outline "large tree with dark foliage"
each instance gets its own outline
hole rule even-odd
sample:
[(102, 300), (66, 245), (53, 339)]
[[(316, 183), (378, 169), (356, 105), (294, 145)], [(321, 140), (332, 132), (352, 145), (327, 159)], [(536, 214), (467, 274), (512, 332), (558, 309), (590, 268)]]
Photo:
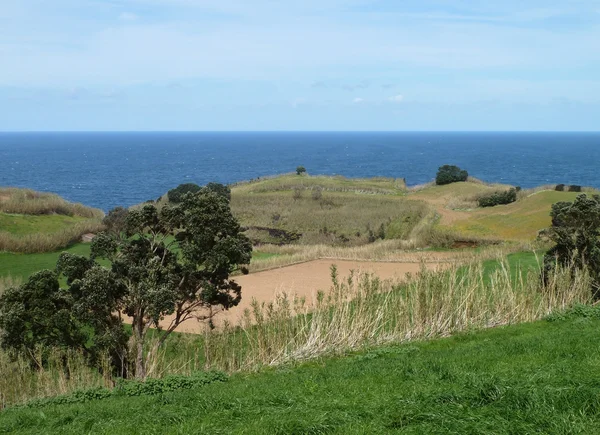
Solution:
[(438, 171), (436, 175), (436, 185), (443, 185), (452, 183), (457, 182), (466, 181), (468, 177), (468, 172), (459, 168), (458, 166), (452, 165), (444, 165), (439, 167)]
[[(129, 354), (135, 363), (135, 377), (145, 378), (147, 371), (144, 351), (149, 327), (158, 328), (156, 348), (182, 323), (190, 319), (211, 321), (215, 315), (238, 304), (241, 299), (241, 287), (229, 276), (237, 267), (250, 263), (252, 246), (232, 214), (226, 197), (205, 188), (194, 194), (187, 193), (178, 204), (165, 206), (159, 211), (153, 204), (127, 213), (124, 237), (108, 231), (100, 234), (92, 241), (91, 258), (64, 253), (59, 260), (56, 271), (66, 277), (68, 289), (60, 289), (57, 274), (50, 271), (40, 272), (19, 288), (7, 291), (0, 302), (0, 325), (4, 347), (25, 348), (31, 352), (36, 345), (83, 347), (87, 339), (83, 331), (92, 330), (95, 344), (100, 347), (110, 347), (116, 355), (126, 347), (122, 339), (122, 315), (128, 316), (132, 324), (132, 336), (129, 342)], [(111, 261), (110, 270), (101, 266), (95, 261), (101, 257)]]
[[(124, 349), (127, 339), (122, 323), (115, 313), (118, 307), (117, 301), (124, 291), (123, 287), (115, 280), (110, 271), (97, 265), (84, 257), (63, 253), (59, 259), (56, 272), (45, 270), (32, 275), (27, 282), (19, 287), (7, 290), (0, 298), (0, 342), (3, 348), (26, 356), (39, 367), (43, 366), (44, 352), (37, 352), (38, 349), (46, 350), (52, 347), (81, 350), (93, 364), (102, 353), (109, 352), (115, 367), (123, 367), (126, 355)], [(59, 284), (59, 278), (62, 274), (66, 279), (68, 288), (62, 289)]]
[(544, 273), (546, 277), (556, 265), (567, 266), (576, 269), (587, 268), (592, 278), (592, 295), (597, 300), (600, 294), (600, 196), (596, 195), (590, 196), (583, 194), (577, 197), (573, 202), (559, 202), (553, 205), (551, 213), (552, 225), (547, 235), (556, 244), (544, 256)]
[(184, 183), (168, 191), (167, 195), (169, 202), (173, 203), (177, 203), (181, 202), (186, 193), (196, 193), (202, 189), (200, 186), (194, 183)]
[[(131, 318), (133, 335), (130, 345), (135, 363), (136, 377), (145, 377), (144, 345), (149, 327), (159, 328), (157, 346), (161, 345), (169, 334), (182, 323), (190, 319), (207, 320), (211, 322), (217, 313), (237, 305), (241, 299), (241, 287), (229, 277), (236, 267), (250, 262), (252, 246), (248, 238), (241, 233), (240, 226), (232, 214), (226, 198), (206, 188), (194, 194), (188, 193), (182, 197), (180, 203), (164, 207), (159, 211), (154, 205), (146, 205), (141, 210), (130, 211), (127, 220), (127, 238), (119, 240), (108, 234), (101, 234), (92, 241), (92, 258), (107, 258), (112, 264), (111, 273), (126, 289), (119, 301), (121, 311)], [(171, 319), (163, 330), (160, 325), (167, 315)]]

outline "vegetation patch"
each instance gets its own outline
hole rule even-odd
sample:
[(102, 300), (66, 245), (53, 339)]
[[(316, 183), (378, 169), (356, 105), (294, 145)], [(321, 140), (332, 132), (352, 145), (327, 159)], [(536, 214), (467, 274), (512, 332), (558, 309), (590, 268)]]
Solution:
[(504, 205), (512, 203), (517, 200), (517, 194), (518, 190), (516, 188), (512, 188), (506, 191), (497, 191), (490, 194), (483, 195), (478, 198), (478, 205), (481, 207), (491, 207), (499, 205)]
[(7, 433), (150, 433), (163, 432), (192, 433), (196, 432), (261, 434), (270, 433), (387, 433), (396, 432), (441, 434), (450, 433), (600, 433), (600, 376), (597, 369), (600, 359), (597, 343), (600, 339), (600, 320), (597, 309), (577, 309), (534, 323), (460, 334), (454, 337), (425, 342), (373, 348), (341, 357), (322, 359), (298, 365), (294, 364), (253, 374), (235, 374), (226, 383), (218, 382), (199, 387), (161, 394), (130, 397), (109, 396), (106, 400), (6, 410), (0, 414), (0, 425)]

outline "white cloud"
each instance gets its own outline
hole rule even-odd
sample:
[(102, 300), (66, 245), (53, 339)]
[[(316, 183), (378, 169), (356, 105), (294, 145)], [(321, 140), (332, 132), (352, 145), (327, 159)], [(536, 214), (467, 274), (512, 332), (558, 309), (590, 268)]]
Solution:
[(133, 13), (128, 12), (124, 12), (120, 14), (118, 18), (121, 21), (130, 22), (137, 21), (139, 18), (139, 16)]
[(353, 99), (353, 103), (358, 104), (364, 102), (364, 99), (359, 97)]
[(388, 98), (388, 101), (396, 103), (399, 103), (403, 101), (404, 100), (404, 96), (399, 94)]

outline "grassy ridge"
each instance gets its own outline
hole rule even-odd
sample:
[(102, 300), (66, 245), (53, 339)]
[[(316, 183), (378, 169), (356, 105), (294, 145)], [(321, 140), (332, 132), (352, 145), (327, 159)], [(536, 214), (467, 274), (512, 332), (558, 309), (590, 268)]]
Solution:
[(478, 236), (493, 236), (502, 240), (532, 240), (537, 236), (537, 232), (541, 229), (549, 227), (551, 223), (550, 212), (552, 204), (561, 201), (572, 201), (580, 194), (569, 192), (543, 191), (529, 196), (509, 205), (492, 207), (471, 212), (467, 218), (453, 222), (449, 227), (465, 235)]
[(36, 192), (28, 189), (6, 188), (0, 188), (0, 252), (40, 253), (52, 251), (66, 247), (78, 242), (83, 234), (99, 232), (103, 227), (102, 222), (103, 212), (83, 205), (69, 202), (54, 194)]
[(339, 358), (322, 359), (296, 366), (287, 366), (258, 373), (233, 375), (227, 383), (211, 384), (195, 389), (150, 396), (114, 398), (80, 404), (49, 406), (33, 409), (10, 409), (0, 414), (0, 425), (6, 433), (241, 433), (249, 434), (304, 433), (426, 433), (438, 434), (459, 433), (503, 434), (508, 433), (598, 433), (600, 429), (600, 346), (600, 318), (597, 310), (581, 308), (575, 314), (553, 320), (500, 328), (422, 343), (384, 347)]

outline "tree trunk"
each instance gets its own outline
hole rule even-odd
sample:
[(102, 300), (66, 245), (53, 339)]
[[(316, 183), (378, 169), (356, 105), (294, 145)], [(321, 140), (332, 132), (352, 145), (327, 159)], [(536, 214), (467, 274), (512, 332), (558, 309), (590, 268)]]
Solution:
[(145, 330), (143, 321), (142, 317), (137, 319), (135, 319), (132, 325), (133, 329), (132, 342), (132, 350), (135, 354), (135, 377), (138, 379), (145, 379), (146, 375), (146, 367), (144, 359), (144, 346)]

